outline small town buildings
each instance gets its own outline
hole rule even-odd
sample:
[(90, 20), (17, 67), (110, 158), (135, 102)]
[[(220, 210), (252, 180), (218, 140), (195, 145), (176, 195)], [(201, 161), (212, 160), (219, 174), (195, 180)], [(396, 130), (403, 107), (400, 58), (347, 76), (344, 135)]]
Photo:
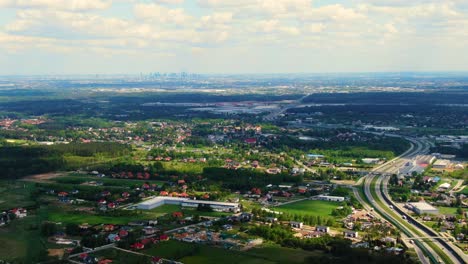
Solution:
[(158, 230), (155, 228), (151, 226), (147, 226), (143, 228), (143, 233), (144, 231), (145, 235), (151, 235), (155, 234)]
[(115, 234), (109, 234), (108, 236), (108, 240), (112, 243), (120, 241), (120, 239), (119, 235)]

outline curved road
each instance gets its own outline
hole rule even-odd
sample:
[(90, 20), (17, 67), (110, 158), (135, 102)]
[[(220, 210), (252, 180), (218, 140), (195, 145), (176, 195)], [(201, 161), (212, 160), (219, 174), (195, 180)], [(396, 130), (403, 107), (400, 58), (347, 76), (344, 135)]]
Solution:
[[(373, 169), (364, 179), (364, 192), (370, 202), (374, 208), (386, 217), (400, 224), (400, 229), (404, 229), (404, 233), (409, 234), (413, 237), (419, 236), (412, 231), (415, 230), (419, 233), (429, 237), (438, 235), (435, 232), (424, 226), (416, 220), (402, 211), (391, 199), (388, 193), (388, 185), (389, 177), (383, 176), (387, 173), (394, 173), (399, 170), (397, 169), (406, 163), (408, 159), (420, 154), (424, 154), (428, 152), (430, 147), (428, 143), (418, 140), (410, 138), (405, 138), (413, 143), (410, 149), (398, 157), (388, 162)], [(442, 249), (447, 256), (455, 263), (468, 263), (467, 257), (462, 251), (452, 244), (442, 239), (436, 239), (433, 243), (438, 247)], [(389, 206), (393, 206), (400, 214), (397, 218), (389, 214), (377, 203), (376, 198)], [(371, 190), (371, 186), (376, 176), (375, 171), (383, 172), (382, 175), (377, 178), (375, 186), (374, 186), (377, 197), (373, 197)], [(429, 251), (431, 255), (436, 256), (440, 260), (439, 254), (434, 251), (427, 243), (422, 241), (419, 243), (423, 244), (425, 249)], [(420, 248), (419, 250), (417, 245), (416, 252), (423, 263), (427, 263), (427, 259), (424, 258)], [(412, 229), (406, 228), (407, 223), (403, 224), (401, 223), (407, 222), (400, 216), (403, 215), (413, 224)]]

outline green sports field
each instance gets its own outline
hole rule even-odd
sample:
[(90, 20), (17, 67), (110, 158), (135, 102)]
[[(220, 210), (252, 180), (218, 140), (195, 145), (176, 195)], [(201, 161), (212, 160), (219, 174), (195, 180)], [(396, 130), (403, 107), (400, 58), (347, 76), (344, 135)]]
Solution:
[(342, 204), (338, 202), (319, 201), (315, 200), (305, 200), (280, 206), (272, 208), (274, 210), (292, 214), (304, 214), (318, 216), (331, 216), (332, 211), (336, 208)]

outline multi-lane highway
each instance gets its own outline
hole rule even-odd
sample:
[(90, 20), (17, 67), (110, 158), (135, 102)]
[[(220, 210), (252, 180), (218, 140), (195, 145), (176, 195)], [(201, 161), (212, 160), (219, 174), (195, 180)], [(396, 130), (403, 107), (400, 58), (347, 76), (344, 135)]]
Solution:
[[(390, 221), (408, 237), (438, 237), (439, 235), (429, 228), (425, 226), (409, 215), (404, 212), (400, 206), (394, 203), (391, 199), (388, 193), (388, 183), (390, 177), (386, 176), (395, 173), (410, 160), (417, 155), (428, 153), (430, 146), (427, 142), (417, 139), (411, 138), (407, 138), (412, 144), (410, 149), (398, 157), (386, 163), (375, 168), (363, 179), (364, 183), (364, 193), (370, 203), (382, 216)], [(415, 241), (415, 248), (420, 260), (424, 263), (432, 262), (467, 263), (467, 256), (453, 244), (441, 238), (435, 238), (430, 242), (419, 240)], [(428, 255), (428, 259), (423, 255)]]

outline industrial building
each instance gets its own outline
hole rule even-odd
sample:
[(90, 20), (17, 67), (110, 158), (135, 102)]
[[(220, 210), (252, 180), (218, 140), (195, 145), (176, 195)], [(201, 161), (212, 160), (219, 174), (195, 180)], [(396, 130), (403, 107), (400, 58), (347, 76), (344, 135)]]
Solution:
[(436, 159), (436, 157), (432, 155), (417, 155), (415, 159), (416, 164), (421, 166), (424, 167), (425, 167), (433, 163)]
[(328, 201), (338, 202), (342, 202), (346, 199), (344, 197), (336, 196), (320, 195), (319, 195), (315, 197), (319, 200)]
[(196, 208), (200, 205), (209, 207), (215, 211), (235, 212), (239, 212), (240, 208), (238, 203), (231, 203), (211, 201), (197, 200), (192, 200), (188, 198), (171, 197), (163, 196), (158, 196), (151, 199), (142, 202), (137, 205), (137, 209), (149, 210), (160, 206), (166, 204), (180, 205), (183, 207)]
[(450, 160), (442, 159), (440, 159), (436, 161), (433, 164), (433, 168), (438, 169), (445, 169), (449, 167), (451, 163)]
[(414, 203), (409, 203), (408, 202), (407, 207), (412, 210), (416, 213), (420, 215), (423, 214), (439, 214), (439, 213), (438, 209), (429, 204), (425, 202), (416, 202)]

